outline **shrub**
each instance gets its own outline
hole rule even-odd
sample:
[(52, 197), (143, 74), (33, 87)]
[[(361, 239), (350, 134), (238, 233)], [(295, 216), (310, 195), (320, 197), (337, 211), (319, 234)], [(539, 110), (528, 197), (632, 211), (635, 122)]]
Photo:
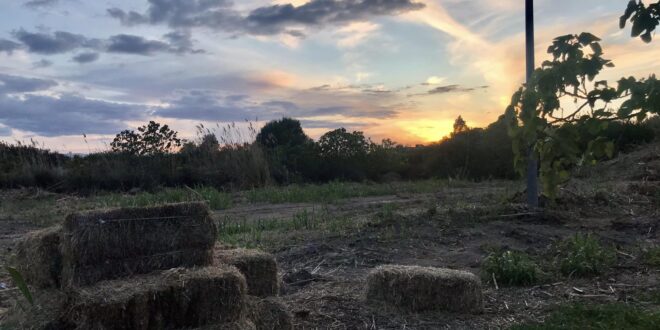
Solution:
[(482, 269), (482, 277), (488, 282), (492, 282), (494, 277), (499, 285), (527, 285), (535, 283), (538, 279), (539, 270), (537, 264), (525, 253), (514, 251), (492, 252), (483, 262)]
[(612, 250), (602, 246), (597, 238), (589, 234), (576, 234), (576, 235), (563, 241), (559, 245), (558, 253), (559, 259), (559, 266), (561, 273), (567, 276), (574, 276), (585, 277), (599, 274), (614, 262), (615, 256)]

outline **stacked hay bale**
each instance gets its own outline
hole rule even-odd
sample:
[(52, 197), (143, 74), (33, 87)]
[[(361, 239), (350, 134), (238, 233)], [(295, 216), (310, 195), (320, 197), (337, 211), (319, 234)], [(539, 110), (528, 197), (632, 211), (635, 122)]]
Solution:
[(66, 286), (76, 286), (92, 284), (102, 280), (114, 279), (139, 274), (143, 274), (158, 270), (180, 267), (207, 266), (212, 264), (213, 248), (217, 235), (216, 228), (206, 205), (202, 203), (182, 203), (155, 207), (118, 209), (105, 212), (92, 212), (69, 215), (63, 224), (62, 250), (63, 262), (62, 282)]
[[(124, 329), (194, 328), (213, 329), (290, 329), (290, 316), (275, 303), (263, 303), (248, 296), (245, 274), (249, 274), (251, 285), (255, 293), (264, 296), (277, 291), (277, 269), (273, 258), (255, 254), (249, 256), (247, 263), (234, 262), (245, 267), (241, 271), (232, 265), (213, 265), (213, 249), (217, 232), (206, 205), (202, 203), (181, 203), (157, 207), (117, 209), (104, 212), (89, 212), (70, 215), (62, 226), (27, 235), (18, 245), (17, 260), (27, 282), (35, 288), (52, 288), (36, 293), (36, 305), (11, 318), (9, 326), (37, 329)], [(46, 311), (42, 306), (55, 306), (42, 318), (32, 314)], [(265, 315), (277, 315), (278, 322), (266, 321)], [(256, 282), (256, 278), (269, 278), (266, 285)], [(258, 260), (265, 261), (265, 266), (252, 264)], [(57, 302), (46, 298), (58, 296)], [(276, 279), (273, 290), (272, 278)]]
[(217, 250), (215, 256), (218, 263), (231, 265), (236, 267), (246, 278), (249, 294), (260, 297), (276, 296), (279, 291), (279, 281), (277, 271), (277, 264), (274, 256), (259, 250), (251, 249), (234, 249), (232, 250)]
[(245, 297), (246, 285), (243, 277), (234, 267), (206, 267), (193, 269), (177, 268), (155, 274), (142, 275), (127, 279), (106, 281), (76, 291), (72, 296), (73, 303), (65, 319), (75, 321), (81, 329), (167, 329), (186, 328), (239, 321), (243, 318), (245, 310)]
[(367, 278), (367, 300), (374, 302), (382, 302), (400, 309), (415, 312), (434, 310), (442, 310), (455, 312), (472, 313), (480, 313), (483, 307), (481, 284), (479, 278), (470, 272), (429, 267), (411, 266), (387, 265), (378, 267), (370, 272)]
[(61, 227), (57, 226), (29, 233), (22, 239), (17, 242), (16, 249), (16, 259), (18, 266), (17, 268), (24, 278), (26, 282), (39, 289), (50, 288), (55, 288), (60, 286), (62, 257), (59, 249), (60, 243)]

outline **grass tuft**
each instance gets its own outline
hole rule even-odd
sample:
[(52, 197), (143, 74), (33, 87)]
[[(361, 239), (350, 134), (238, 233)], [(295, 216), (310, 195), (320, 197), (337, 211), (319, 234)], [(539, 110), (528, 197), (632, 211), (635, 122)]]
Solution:
[(554, 312), (542, 323), (530, 323), (513, 326), (509, 329), (520, 330), (583, 329), (637, 329), (642, 330), (649, 329), (657, 329), (660, 322), (660, 312), (650, 312), (621, 303), (597, 305), (576, 304), (561, 306)]
[(602, 246), (597, 238), (589, 234), (578, 234), (565, 240), (559, 244), (558, 255), (559, 253), (559, 269), (563, 275), (570, 276), (585, 277), (597, 275), (614, 263), (615, 259), (615, 255), (612, 249)]
[(539, 269), (536, 263), (525, 253), (514, 251), (505, 251), (503, 252), (492, 252), (484, 261), (482, 267), (482, 276), (485, 281), (492, 283), (494, 277), (499, 285), (509, 286), (526, 285), (534, 284), (538, 281)]
[(656, 247), (651, 248), (646, 251), (643, 258), (645, 263), (650, 266), (657, 268), (660, 268), (660, 246), (656, 246)]

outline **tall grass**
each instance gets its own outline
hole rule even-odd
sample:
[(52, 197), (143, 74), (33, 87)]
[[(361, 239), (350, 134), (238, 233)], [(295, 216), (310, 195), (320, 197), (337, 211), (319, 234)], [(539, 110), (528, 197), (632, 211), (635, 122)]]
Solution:
[(253, 189), (245, 192), (245, 196), (249, 201), (254, 203), (261, 202), (276, 203), (317, 202), (334, 202), (342, 199), (360, 197), (391, 195), (403, 193), (431, 193), (452, 185), (451, 181), (434, 179), (414, 181), (391, 183), (368, 183), (342, 182), (336, 181), (319, 185), (305, 184), (297, 184), (280, 187), (275, 186), (271, 186)]

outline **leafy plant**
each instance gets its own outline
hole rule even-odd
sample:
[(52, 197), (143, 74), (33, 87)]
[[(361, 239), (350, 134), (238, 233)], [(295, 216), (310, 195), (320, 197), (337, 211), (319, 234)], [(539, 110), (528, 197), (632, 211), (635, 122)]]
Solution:
[(493, 252), (483, 261), (482, 270), (482, 277), (489, 282), (493, 282), (493, 276), (499, 285), (528, 285), (537, 282), (539, 274), (539, 270), (537, 265), (527, 254), (520, 252), (507, 250), (503, 252)]
[(14, 268), (9, 266), (5, 266), (5, 268), (10, 275), (10, 277), (21, 293), (31, 305), (34, 304), (33, 298), (31, 293), (28, 287), (27, 283), (20, 272)]
[(559, 266), (561, 273), (567, 276), (574, 276), (585, 277), (599, 274), (615, 261), (615, 256), (612, 250), (602, 246), (597, 238), (591, 235), (576, 234), (576, 235), (567, 239), (560, 243), (558, 250)]
[(620, 18), (620, 28), (623, 29), (628, 21), (632, 22), (631, 35), (633, 37), (640, 37), (643, 41), (648, 43), (652, 41), (652, 33), (660, 23), (660, 2), (653, 4), (651, 4), (647, 7), (642, 1), (630, 0), (624, 13)]
[[(553, 59), (545, 62), (534, 73), (529, 83), (518, 90), (513, 96), (506, 114), (513, 145), (515, 168), (523, 174), (527, 163), (527, 151), (531, 146), (540, 165), (539, 173), (544, 195), (555, 198), (558, 185), (568, 179), (570, 170), (573, 166), (594, 163), (598, 160), (613, 155), (615, 145), (601, 134), (612, 121), (629, 120), (634, 119), (641, 122), (650, 114), (660, 113), (660, 83), (653, 74), (645, 79), (621, 78), (615, 88), (605, 80), (596, 80), (597, 75), (605, 68), (614, 66), (611, 61), (602, 57), (603, 53), (598, 37), (586, 32), (579, 34), (556, 37), (548, 50)], [(573, 110), (565, 111), (566, 102), (572, 99), (575, 106)], [(622, 102), (617, 111), (611, 107), (614, 101)], [(581, 127), (587, 128), (588, 136), (580, 136)]]

